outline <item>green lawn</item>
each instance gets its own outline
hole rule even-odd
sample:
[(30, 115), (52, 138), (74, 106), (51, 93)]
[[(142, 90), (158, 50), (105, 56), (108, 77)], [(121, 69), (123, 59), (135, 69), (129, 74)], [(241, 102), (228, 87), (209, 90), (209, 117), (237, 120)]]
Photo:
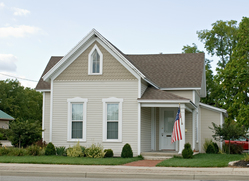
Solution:
[(161, 162), (156, 166), (169, 167), (226, 167), (230, 161), (235, 161), (244, 158), (244, 155), (224, 154), (197, 154), (191, 159), (176, 158), (172, 158)]
[(0, 156), (0, 163), (24, 163), (43, 164), (61, 164), (80, 165), (120, 165), (131, 162), (143, 159), (139, 157), (129, 158), (96, 158), (76, 157), (56, 156)]

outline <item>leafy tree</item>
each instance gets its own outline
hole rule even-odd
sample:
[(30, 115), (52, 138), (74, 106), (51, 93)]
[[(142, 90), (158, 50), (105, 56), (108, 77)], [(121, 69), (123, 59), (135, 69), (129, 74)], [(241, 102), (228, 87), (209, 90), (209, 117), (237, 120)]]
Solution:
[(33, 89), (23, 87), (18, 80), (7, 80), (3, 81), (0, 81), (0, 109), (10, 115), (16, 119), (24, 120), (28, 120), (32, 122), (39, 121), (39, 122), (41, 126), (42, 118), (42, 94)]
[(242, 125), (249, 127), (249, 18), (243, 17), (242, 21), (240, 22), (238, 32), (237, 34), (238, 38), (238, 42), (236, 46), (233, 51), (233, 56), (232, 54), (233, 59), (227, 63), (226, 67), (222, 73), (221, 77), (225, 80), (221, 83), (226, 94), (226, 103), (230, 119), (231, 120), (235, 119)]
[(202, 42), (204, 42), (207, 52), (213, 56), (214, 55), (220, 57), (220, 61), (218, 62), (218, 66), (224, 69), (227, 62), (232, 59), (232, 55), (233, 49), (236, 46), (237, 42), (237, 33), (238, 29), (237, 25), (237, 21), (233, 20), (229, 21), (225, 21), (219, 20), (212, 24), (212, 29), (210, 30), (204, 29), (206, 30), (197, 31), (198, 37)]
[(198, 50), (197, 45), (194, 43), (192, 43), (193, 46), (188, 45), (184, 46), (183, 45), (182, 52), (183, 53), (205, 53), (202, 51)]
[(41, 135), (42, 131), (41, 127), (38, 121), (34, 122), (31, 122), (27, 120), (23, 120), (17, 119), (16, 120), (11, 122), (10, 125), (9, 133), (8, 134), (9, 139), (12, 143), (14, 145), (18, 145), (20, 149), (21, 146), (25, 147), (32, 144), (37, 141), (41, 139)]
[(213, 127), (209, 127), (212, 131), (215, 134), (211, 136), (217, 141), (220, 141), (229, 140), (229, 155), (230, 153), (230, 139), (238, 139), (240, 137), (245, 135), (246, 133), (246, 129), (245, 131), (244, 127), (240, 126), (235, 122), (225, 123), (221, 126), (222, 125), (216, 125), (213, 121), (212, 124)]

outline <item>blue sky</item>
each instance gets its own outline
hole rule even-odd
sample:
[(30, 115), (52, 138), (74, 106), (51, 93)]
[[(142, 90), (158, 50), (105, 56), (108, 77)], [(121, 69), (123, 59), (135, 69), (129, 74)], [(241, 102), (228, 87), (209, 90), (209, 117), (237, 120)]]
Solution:
[[(131, 0), (97, 0), (93, 1), (77, 0), (44, 0), (40, 1), (28, 0), (0, 0), (0, 79), (4, 80), (11, 77), (6, 76), (2, 74), (38, 81), (51, 55), (52, 56), (63, 56), (67, 53), (90, 31), (94, 28), (121, 50), (125, 53), (130, 54), (173, 53), (181, 53), (182, 46), (196, 44), (200, 50), (204, 50), (203, 43), (199, 41), (197, 36), (196, 31), (207, 29), (211, 29), (211, 24), (219, 20), (227, 21), (230, 20), (236, 20), (240, 22), (243, 16), (249, 16), (249, 0), (211, 0), (207, 1), (193, 0), (153, 0), (149, 1)], [(22, 85), (34, 88), (37, 82), (27, 81), (20, 79)], [(206, 57), (214, 60), (212, 65), (214, 70), (218, 59), (216, 57), (211, 57), (206, 53)]]

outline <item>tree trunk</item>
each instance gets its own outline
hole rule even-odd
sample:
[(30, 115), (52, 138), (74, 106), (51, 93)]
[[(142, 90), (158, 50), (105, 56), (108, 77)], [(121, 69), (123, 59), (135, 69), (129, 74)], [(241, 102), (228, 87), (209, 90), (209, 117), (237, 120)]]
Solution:
[(229, 155), (230, 153), (230, 138), (229, 140)]
[(21, 142), (21, 138), (19, 136), (19, 148), (20, 150)]

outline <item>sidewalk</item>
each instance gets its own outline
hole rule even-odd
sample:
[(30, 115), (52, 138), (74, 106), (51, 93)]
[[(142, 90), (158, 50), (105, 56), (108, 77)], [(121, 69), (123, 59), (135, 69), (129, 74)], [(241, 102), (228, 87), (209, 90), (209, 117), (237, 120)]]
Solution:
[(235, 168), (231, 167), (219, 168), (197, 168), (175, 167), (147, 167), (125, 166), (98, 166), (76, 165), (59, 165), (37, 164), (11, 164), (0, 163), (0, 176), (36, 176), (40, 177), (44, 176), (65, 177), (65, 176), (70, 177), (98, 178), (143, 178), (152, 179), (150, 178), (159, 179), (175, 179), (210, 180), (249, 180), (249, 168)]

